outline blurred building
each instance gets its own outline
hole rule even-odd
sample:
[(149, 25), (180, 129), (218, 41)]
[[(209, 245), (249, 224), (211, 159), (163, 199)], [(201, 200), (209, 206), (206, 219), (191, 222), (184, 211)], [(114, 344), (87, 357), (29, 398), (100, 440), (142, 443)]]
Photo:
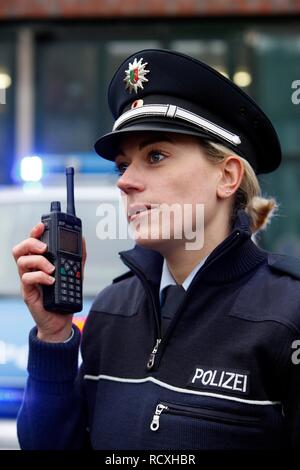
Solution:
[[(300, 102), (300, 91), (300, 83), (300, 0), (241, 0), (237, 1), (201, 0), (0, 0), (0, 109), (0, 184), (11, 184), (17, 179), (20, 160), (25, 156), (38, 155), (52, 172), (59, 171), (70, 159), (83, 172), (111, 171), (111, 166), (100, 161), (93, 152), (93, 143), (100, 134), (110, 130), (112, 123), (106, 100), (107, 84), (113, 72), (122, 59), (136, 50), (151, 47), (162, 47), (187, 53), (206, 62), (226, 75), (253, 97), (269, 115), (279, 134), (283, 146), (284, 162), (279, 172), (261, 178), (262, 187), (270, 194), (276, 196), (281, 204), (280, 214), (262, 239), (262, 243), (270, 249), (300, 255), (300, 212), (296, 203), (300, 188)], [(190, 77), (182, 77), (188, 87)]]

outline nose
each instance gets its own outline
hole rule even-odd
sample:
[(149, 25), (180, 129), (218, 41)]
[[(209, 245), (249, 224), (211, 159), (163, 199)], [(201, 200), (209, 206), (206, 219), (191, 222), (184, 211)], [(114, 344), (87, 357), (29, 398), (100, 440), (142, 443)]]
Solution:
[(124, 173), (119, 178), (117, 183), (117, 187), (123, 192), (127, 194), (133, 191), (144, 191), (145, 187), (143, 180), (142, 173), (132, 162), (126, 169)]

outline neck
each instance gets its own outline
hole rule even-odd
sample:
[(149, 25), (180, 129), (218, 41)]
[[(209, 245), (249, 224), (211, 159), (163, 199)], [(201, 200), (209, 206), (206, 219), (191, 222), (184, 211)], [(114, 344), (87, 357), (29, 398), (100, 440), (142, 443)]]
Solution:
[(187, 277), (199, 262), (210, 254), (229, 234), (229, 229), (224, 225), (223, 229), (218, 228), (208, 227), (204, 230), (204, 244), (202, 248), (198, 250), (187, 250), (185, 247), (185, 242), (169, 247), (168, 251), (160, 250), (166, 261), (169, 269), (176, 282), (181, 285)]

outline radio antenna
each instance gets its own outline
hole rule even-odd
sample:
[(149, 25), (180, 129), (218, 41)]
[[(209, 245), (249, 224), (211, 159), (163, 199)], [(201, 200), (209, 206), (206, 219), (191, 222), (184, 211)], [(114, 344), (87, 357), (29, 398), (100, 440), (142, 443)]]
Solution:
[(66, 173), (67, 193), (67, 213), (71, 215), (76, 216), (75, 210), (74, 195), (74, 169), (73, 167), (69, 167), (67, 168), (66, 169)]

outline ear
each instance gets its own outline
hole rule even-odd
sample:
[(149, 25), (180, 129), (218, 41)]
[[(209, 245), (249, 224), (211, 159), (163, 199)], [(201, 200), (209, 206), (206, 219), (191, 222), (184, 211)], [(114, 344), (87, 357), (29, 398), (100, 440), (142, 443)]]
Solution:
[(221, 176), (217, 188), (217, 196), (222, 199), (226, 199), (236, 192), (242, 180), (244, 173), (244, 167), (241, 160), (237, 157), (233, 155), (229, 155), (223, 163), (222, 167)]

